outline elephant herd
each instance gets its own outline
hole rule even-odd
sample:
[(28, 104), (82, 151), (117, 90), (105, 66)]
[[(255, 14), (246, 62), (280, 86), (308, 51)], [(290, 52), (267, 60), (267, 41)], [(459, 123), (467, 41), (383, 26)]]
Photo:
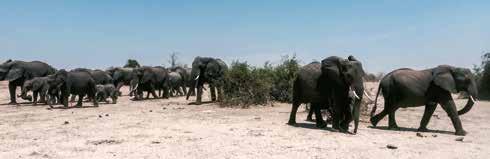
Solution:
[[(113, 104), (117, 103), (118, 96), (122, 96), (120, 90), (122, 86), (127, 85), (130, 89), (130, 96), (133, 96), (133, 100), (143, 100), (145, 91), (147, 100), (151, 95), (154, 98), (167, 98), (175, 96), (186, 96), (197, 95), (195, 104), (201, 104), (203, 85), (208, 82), (213, 96), (211, 100), (216, 101), (216, 95), (214, 90), (218, 90), (218, 99), (222, 98), (222, 89), (224, 73), (227, 69), (226, 65), (221, 59), (206, 57), (195, 57), (193, 64), (193, 68), (175, 67), (169, 68), (165, 68), (161, 66), (144, 66), (136, 68), (120, 67), (112, 67), (105, 70), (93, 70), (84, 68), (80, 68), (69, 70), (62, 69), (58, 70), (43, 62), (39, 61), (32, 61), (32, 62), (8, 60), (0, 65), (0, 80), (4, 80), (9, 81), (8, 85), (10, 97), (10, 104), (17, 104), (17, 97), (27, 100), (32, 101), (33, 105), (40, 103), (46, 104), (52, 107), (57, 104), (63, 105), (65, 108), (78, 97), (76, 107), (81, 107), (85, 99), (93, 103), (95, 107), (99, 107), (99, 102), (108, 102), (109, 97)], [(16, 95), (16, 90), (19, 86), (22, 89), (20, 95)], [(28, 95), (28, 92), (32, 92), (32, 96)]]
[[(184, 96), (188, 99), (195, 94), (196, 100), (190, 104), (202, 104), (202, 99), (204, 84), (208, 83), (212, 101), (223, 101), (223, 86), (226, 81), (224, 77), (228, 67), (222, 59), (207, 57), (196, 57), (192, 64), (192, 68), (178, 67), (166, 68), (159, 66), (144, 66), (136, 68), (112, 67), (106, 70), (94, 70), (81, 68), (68, 71), (64, 69), (58, 70), (43, 62), (37, 61), (28, 62), (8, 60), (0, 65), (0, 79), (9, 81), (10, 104), (17, 104), (16, 98), (19, 97), (25, 100), (31, 100), (35, 106), (39, 102), (52, 106), (58, 104), (68, 108), (69, 96), (72, 96), (71, 102), (78, 96), (77, 106), (81, 107), (86, 96), (96, 107), (101, 102), (107, 102), (109, 97), (114, 104), (121, 94), (120, 90), (123, 85), (129, 86), (129, 94), (135, 100), (149, 99), (150, 95), (154, 98), (167, 98), (175, 96)], [(371, 111), (371, 124), (375, 127), (388, 114), (388, 125), (390, 129), (399, 129), (394, 116), (398, 108), (425, 106), (425, 110), (418, 131), (428, 131), (427, 125), (438, 104), (443, 108), (450, 118), (456, 131), (455, 135), (466, 135), (467, 133), (463, 128), (459, 116), (469, 111), (475, 103), (478, 94), (474, 74), (468, 69), (445, 65), (441, 65), (434, 68), (422, 70), (416, 70), (405, 68), (394, 70), (383, 77), (380, 82), (374, 105)], [(358, 132), (361, 102), (364, 97), (370, 98), (364, 87), (364, 79), (365, 73), (361, 62), (353, 56), (345, 58), (332, 56), (324, 59), (320, 62), (313, 62), (301, 67), (294, 81), (292, 108), (289, 119), (288, 125), (296, 125), (296, 113), (300, 104), (311, 104), (311, 111), (315, 114), (317, 127), (324, 128), (328, 125), (323, 119), (321, 111), (326, 110), (330, 113), (332, 128), (341, 132), (349, 132), (349, 124), (354, 120), (354, 127), (353, 134)], [(451, 95), (451, 93), (467, 92), (468, 96), (468, 102), (459, 112)], [(384, 98), (384, 109), (376, 115), (377, 101), (380, 93)], [(16, 96), (16, 87), (21, 87), (21, 94)], [(28, 95), (29, 90), (33, 93), (32, 97)]]

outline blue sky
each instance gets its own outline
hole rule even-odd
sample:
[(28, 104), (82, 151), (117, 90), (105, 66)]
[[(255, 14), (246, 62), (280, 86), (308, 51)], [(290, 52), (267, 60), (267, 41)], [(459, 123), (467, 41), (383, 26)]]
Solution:
[(278, 62), (282, 55), (295, 53), (304, 64), (333, 55), (343, 56), (354, 55), (363, 61), (365, 69), (370, 72), (386, 72), (400, 67), (423, 68), (444, 64), (466, 67), (470, 67), (479, 62), (481, 54), (485, 51), (490, 51), (490, 0), (464, 1), (415, 0), (369, 1), (341, 1), (255, 0), (220, 0), (144, 1), (95, 1), (0, 1), (0, 59), (43, 60), (59, 68), (73, 68), (77, 67), (100, 68), (123, 65), (126, 59), (135, 58), (145, 65), (158, 65), (164, 63), (168, 66), (167, 60), (170, 53), (180, 51), (180, 63), (191, 63), (194, 56), (207, 56), (220, 57), (229, 63), (233, 60), (247, 61), (251, 64), (262, 65), (265, 61)]

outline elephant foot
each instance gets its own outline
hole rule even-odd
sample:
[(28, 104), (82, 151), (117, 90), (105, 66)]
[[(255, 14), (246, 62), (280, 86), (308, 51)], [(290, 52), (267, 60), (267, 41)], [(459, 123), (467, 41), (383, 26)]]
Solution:
[(82, 104), (76, 104), (77, 105), (73, 106), (79, 108), (82, 107)]
[(420, 132), (429, 132), (430, 130), (425, 127), (422, 127), (417, 130)]
[(374, 120), (376, 119), (372, 118), (371, 117), (370, 121), (373, 127), (376, 127), (378, 122)]
[(467, 132), (464, 130), (457, 130), (455, 133), (455, 135), (460, 136), (466, 136)]
[(311, 118), (313, 117), (307, 117), (306, 121), (313, 122), (315, 121)]
[(318, 128), (326, 128), (327, 126), (328, 125), (324, 122), (320, 122), (322, 123), (317, 123), (316, 126)]
[(99, 107), (99, 104), (94, 104), (94, 107)]
[(294, 121), (290, 121), (286, 124), (293, 126), (295, 126), (297, 123)]

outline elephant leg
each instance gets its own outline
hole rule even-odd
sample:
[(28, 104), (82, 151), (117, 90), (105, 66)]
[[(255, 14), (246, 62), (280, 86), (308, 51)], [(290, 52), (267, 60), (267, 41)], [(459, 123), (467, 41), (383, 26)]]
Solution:
[(292, 109), (290, 115), (290, 117), (288, 123), (290, 125), (295, 125), (296, 123), (296, 115), (298, 108), (300, 105), (300, 103), (298, 102), (294, 102), (293, 100)]
[(218, 102), (222, 102), (224, 98), (223, 93), (223, 87), (216, 87), (218, 96), (218, 98), (217, 96)]
[(33, 93), (33, 105), (36, 106), (37, 104), (38, 93), (39, 92), (35, 91)]
[(208, 86), (210, 87), (211, 101), (216, 101), (216, 94), (215, 90), (216, 86), (215, 88), (214, 83), (213, 85), (211, 84)]
[(375, 127), (376, 127), (380, 120), (384, 118), (384, 117), (390, 113), (394, 106), (390, 103), (389, 102), (388, 100), (385, 100), (385, 106), (383, 110), (378, 114), (374, 116), (370, 119), (370, 121), (374, 128)]
[(419, 131), (423, 132), (427, 132), (428, 131), (427, 126), (437, 106), (437, 104), (436, 103), (432, 103), (430, 104), (426, 104), (425, 110), (421, 121), (420, 126), (418, 130)]
[(399, 108), (397, 107), (388, 114), (389, 118), (389, 129), (396, 130), (400, 129), (399, 128), (396, 122), (395, 114), (397, 109)]
[(79, 98), (77, 103), (76, 106), (77, 107), (82, 107), (83, 102), (84, 94), (78, 94), (78, 98)]
[(13, 82), (9, 82), (8, 86), (9, 88), (10, 98), (10, 102), (9, 104), (15, 105), (17, 104), (16, 99), (16, 86)]
[(314, 111), (310, 106), (309, 112), (307, 116), (306, 122), (307, 121), (314, 121), (312, 117)]
[(185, 85), (183, 85), (181, 86), (184, 94), (183, 95), (184, 97), (187, 93), (187, 91)]
[[(94, 105), (94, 107), (98, 107), (99, 106), (98, 101), (99, 100), (96, 100), (95, 92), (93, 91), (92, 91), (87, 94), (89, 98), (91, 98)], [(106, 97), (107, 99), (107, 96), (104, 92), (104, 96), (103, 96), (107, 103)]]
[(203, 86), (201, 85), (199, 85), (197, 90), (196, 99), (196, 104), (199, 105), (202, 103)]
[(457, 109), (455, 104), (451, 96), (448, 94), (449, 95), (445, 95), (444, 100), (443, 99), (440, 103), (442, 107), (450, 118), (456, 131), (455, 134), (459, 136), (464, 136), (468, 133), (463, 129), (461, 121), (457, 112)]
[(45, 91), (41, 92), (40, 91), (41, 103), (47, 104), (45, 105), (49, 104), (46, 102), (48, 101), (47, 96), (45, 92)]
[(321, 104), (317, 103), (312, 103), (311, 105), (312, 109), (314, 109), (316, 121), (316, 126), (319, 128), (323, 128), (327, 127), (327, 125), (325, 121), (323, 119), (321, 112)]

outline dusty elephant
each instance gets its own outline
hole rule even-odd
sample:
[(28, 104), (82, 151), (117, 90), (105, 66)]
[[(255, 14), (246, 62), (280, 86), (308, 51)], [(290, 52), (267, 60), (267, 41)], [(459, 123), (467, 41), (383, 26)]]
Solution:
[[(381, 91), (385, 99), (385, 105), (383, 111), (374, 116), (377, 104), (373, 107), (370, 121), (374, 127), (384, 116), (389, 115), (389, 128), (394, 129), (398, 129), (395, 118), (395, 113), (398, 108), (415, 107), (425, 105), (425, 110), (418, 131), (428, 131), (427, 125), (438, 104), (443, 108), (451, 119), (453, 125), (456, 130), (455, 134), (464, 136), (468, 133), (463, 129), (459, 116), (468, 112), (472, 107), (478, 94), (475, 78), (469, 69), (455, 67), (446, 65), (442, 65), (437, 67), (419, 71), (406, 68), (396, 70), (386, 75), (380, 82), (376, 101)], [(468, 102), (462, 110), (458, 111), (450, 93), (457, 93), (462, 91), (467, 92), (469, 96)]]

